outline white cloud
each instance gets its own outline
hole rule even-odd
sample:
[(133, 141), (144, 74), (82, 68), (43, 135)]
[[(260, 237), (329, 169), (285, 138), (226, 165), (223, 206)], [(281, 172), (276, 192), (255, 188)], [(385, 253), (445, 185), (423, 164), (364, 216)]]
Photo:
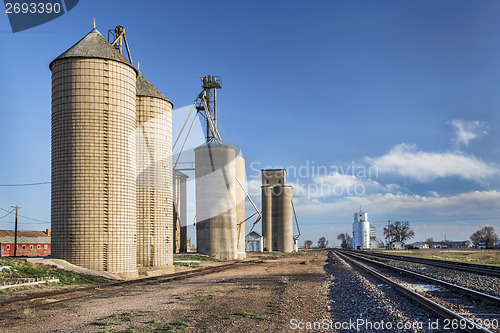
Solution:
[(337, 172), (332, 172), (331, 174), (323, 176), (313, 177), (311, 182), (306, 183), (292, 182), (288, 183), (294, 187), (294, 197), (298, 198), (302, 198), (315, 200), (320, 199), (336, 197), (357, 196), (363, 196), (372, 193), (383, 193), (401, 191), (401, 187), (395, 184), (383, 185), (373, 180), (369, 179), (359, 178), (354, 175), (345, 174), (341, 174)]
[(498, 174), (498, 168), (494, 165), (485, 162), (476, 157), (465, 154), (461, 152), (448, 152), (442, 153), (418, 151), (416, 145), (403, 143), (396, 146), (388, 153), (382, 156), (373, 158), (365, 158), (367, 162), (371, 163), (381, 173), (390, 173), (408, 177), (424, 182), (431, 181), (438, 178), (457, 176), (469, 180), (482, 180)]
[(445, 197), (435, 196), (422, 196), (414, 194), (403, 194), (381, 193), (358, 197), (349, 197), (326, 203), (303, 200), (296, 202), (296, 208), (298, 213), (304, 216), (319, 216), (323, 215), (338, 216), (355, 210), (362, 206), (364, 210), (373, 214), (407, 215), (412, 214), (444, 215), (461, 214), (497, 214), (500, 210), (500, 192), (496, 191), (474, 191), (453, 196)]
[(479, 137), (479, 136), (487, 134), (485, 130), (485, 124), (480, 121), (465, 121), (461, 119), (455, 119), (450, 122), (451, 126), (455, 129), (455, 137), (453, 141), (457, 146), (462, 145), (468, 146), (471, 141)]

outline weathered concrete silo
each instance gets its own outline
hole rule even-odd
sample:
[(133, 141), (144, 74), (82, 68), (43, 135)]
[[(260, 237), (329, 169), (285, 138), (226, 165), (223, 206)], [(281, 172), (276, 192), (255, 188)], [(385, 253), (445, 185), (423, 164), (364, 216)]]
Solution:
[(144, 268), (163, 268), (173, 265), (173, 226), (171, 222), (173, 218), (173, 195), (172, 190), (173, 186), (172, 161), (172, 110), (173, 104), (152, 84), (140, 72), (137, 81), (137, 129), (136, 133), (137, 147), (137, 265)]
[(263, 245), (263, 249), (269, 251), (273, 251), (272, 236), (272, 187), (267, 185), (262, 185), (261, 189), (262, 195), (262, 227)]
[(188, 176), (180, 171), (174, 171), (174, 232), (174, 252), (187, 252), (187, 180)]
[(199, 253), (205, 254), (221, 260), (232, 260), (237, 259), (237, 223), (236, 200), (236, 177), (236, 150), (231, 146), (215, 138), (213, 138), (195, 149), (196, 203), (196, 222), (197, 249)]
[(52, 183), (51, 191), (52, 256), (65, 259), (74, 264), (92, 269), (120, 274), (125, 277), (137, 276), (136, 235), (136, 85), (137, 71), (122, 55), (113, 48), (97, 29), (93, 29), (90, 33), (54, 60), (49, 66), (52, 71)]
[(243, 189), (245, 186), (245, 158), (239, 153), (235, 161), (236, 172), (236, 176), (240, 184), (236, 184), (236, 204), (237, 226), (237, 255), (238, 259), (242, 259), (246, 258), (245, 243), (245, 203), (246, 195)]
[(270, 251), (292, 252), (294, 243), (293, 234), (293, 208), (292, 204), (293, 190), (291, 186), (285, 184), (286, 174), (286, 170), (282, 169), (264, 169), (262, 172), (262, 230), (264, 241), (264, 248)]
[(273, 228), (275, 232), (273, 234), (273, 249), (282, 252), (292, 252), (294, 243), (293, 238), (293, 211), (292, 206), (293, 188), (288, 185), (275, 185), (272, 189), (272, 199), (273, 211), (272, 215), (273, 221)]

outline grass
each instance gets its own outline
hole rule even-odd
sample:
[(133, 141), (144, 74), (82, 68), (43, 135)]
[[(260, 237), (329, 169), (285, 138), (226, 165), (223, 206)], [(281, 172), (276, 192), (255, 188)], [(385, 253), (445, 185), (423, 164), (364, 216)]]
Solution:
[(174, 265), (181, 266), (183, 266), (193, 268), (198, 268), (200, 267), (200, 263), (194, 262), (187, 263), (183, 262), (174, 262)]
[(174, 257), (174, 260), (191, 260), (202, 261), (219, 262), (219, 260), (210, 257), (198, 255), (180, 255)]
[(244, 316), (242, 317), (255, 319), (262, 320), (269, 320), (269, 317), (263, 316), (262, 316), (248, 312), (244, 311), (242, 311), (237, 313), (234, 315)]
[(481, 264), (500, 265), (500, 251), (494, 250), (449, 250), (422, 249), (418, 250), (413, 250), (401, 252), (389, 251), (384, 251), (384, 253), (404, 256), (408, 256), (425, 258), (447, 260), (448, 260)]
[(92, 323), (93, 325), (106, 327), (114, 325), (118, 325), (117, 323), (105, 321), (96, 321)]
[(75, 273), (75, 272), (42, 267), (38, 265), (29, 263), (19, 259), (11, 258), (2, 258), (0, 261), (0, 266), (10, 266), (12, 270), (7, 270), (5, 269), (0, 272), (0, 282), (21, 278), (34, 278), (50, 276), (59, 279), (59, 285), (75, 285), (96, 283), (106, 281), (106, 279), (99, 277)]
[(187, 328), (189, 327), (189, 321), (177, 320), (177, 321), (162, 328), (159, 332), (172, 332), (183, 331)]

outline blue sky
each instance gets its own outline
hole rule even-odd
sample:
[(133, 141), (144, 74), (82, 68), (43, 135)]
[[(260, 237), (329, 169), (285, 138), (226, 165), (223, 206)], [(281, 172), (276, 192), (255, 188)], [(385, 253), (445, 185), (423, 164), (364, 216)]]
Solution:
[[(13, 34), (5, 14), (0, 15), (1, 67), (0, 185), (50, 181), (50, 62), (91, 30), (94, 17), (102, 34), (117, 25), (125, 26), (134, 62), (140, 61), (140, 69), (179, 109), (191, 105), (201, 88), (199, 77), (209, 74), (222, 76), (223, 88), (219, 95), (219, 129), (224, 140), (237, 143), (246, 157), (249, 191), (260, 204), (260, 180), (255, 169), (285, 166), (290, 170), (288, 182), (295, 186), (295, 202), (302, 233), (301, 240), (312, 239), (315, 243), (323, 234), (333, 244), (339, 232), (351, 232), (352, 214), (362, 206), (380, 233), (386, 220), (408, 220), (414, 228), (417, 241), (425, 238), (464, 240), (483, 225), (491, 224), (500, 232), (500, 147), (500, 93), (500, 1), (379, 0), (375, 1), (141, 1), (121, 1), (81, 1), (71, 12), (41, 26)], [(21, 215), (50, 222), (50, 185), (25, 187), (0, 187), (0, 208), (6, 209), (15, 204), (22, 206)], [(20, 218), (20, 229), (46, 229), (50, 224)], [(0, 228), (13, 228), (11, 215), (0, 220)], [(174, 111), (174, 123), (182, 122), (185, 111)], [(293, 170), (309, 170), (293, 177)]]

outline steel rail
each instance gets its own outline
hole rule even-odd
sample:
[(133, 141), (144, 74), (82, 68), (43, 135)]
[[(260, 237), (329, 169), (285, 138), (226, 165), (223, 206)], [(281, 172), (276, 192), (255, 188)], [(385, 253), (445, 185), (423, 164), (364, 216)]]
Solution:
[(413, 300), (418, 302), (432, 311), (447, 319), (467, 323), (467, 327), (466, 330), (471, 333), (493, 333), (464, 317), (448, 309), (437, 303), (398, 283), (386, 276), (347, 256), (339, 251), (334, 251), (337, 255), (359, 267), (374, 276), (378, 279), (386, 283)]
[[(206, 275), (223, 271), (242, 265), (260, 263), (261, 259), (248, 261), (231, 263), (223, 265), (208, 267), (187, 271), (168, 274), (164, 275), (145, 278), (116, 282), (93, 286), (76, 290), (61, 292), (46, 294), (30, 297), (22, 298), (0, 302), (0, 308), (2, 308), (16, 304), (23, 303), (30, 303), (37, 300), (51, 299), (56, 297), (70, 295), (77, 295), (65, 299), (53, 301), (41, 304), (31, 305), (20, 309), (34, 308), (34, 309), (46, 307), (60, 303), (74, 300), (89, 296), (93, 296), (91, 292), (95, 291), (100, 294), (114, 292), (142, 285), (146, 285), (166, 283), (171, 281), (185, 279), (193, 277)], [(9, 310), (0, 311), (0, 316), (4, 316), (11, 313), (21, 310), (17, 308)]]
[(500, 298), (484, 293), (467, 288), (456, 285), (451, 283), (428, 276), (411, 271), (374, 260), (352, 253), (345, 254), (383, 267), (384, 267), (403, 274), (417, 278), (424, 281), (440, 285), (446, 288), (454, 290), (468, 296), (483, 300), (495, 305), (500, 306)]
[(394, 255), (382, 253), (377, 253), (362, 251), (363, 253), (374, 256), (388, 259), (401, 260), (419, 263), (422, 263), (434, 266), (448, 268), (465, 271), (472, 272), (485, 275), (496, 276), (500, 276), (500, 266), (496, 266), (483, 264), (469, 263), (463, 262), (442, 260), (440, 259), (424, 258), (405, 256)]

